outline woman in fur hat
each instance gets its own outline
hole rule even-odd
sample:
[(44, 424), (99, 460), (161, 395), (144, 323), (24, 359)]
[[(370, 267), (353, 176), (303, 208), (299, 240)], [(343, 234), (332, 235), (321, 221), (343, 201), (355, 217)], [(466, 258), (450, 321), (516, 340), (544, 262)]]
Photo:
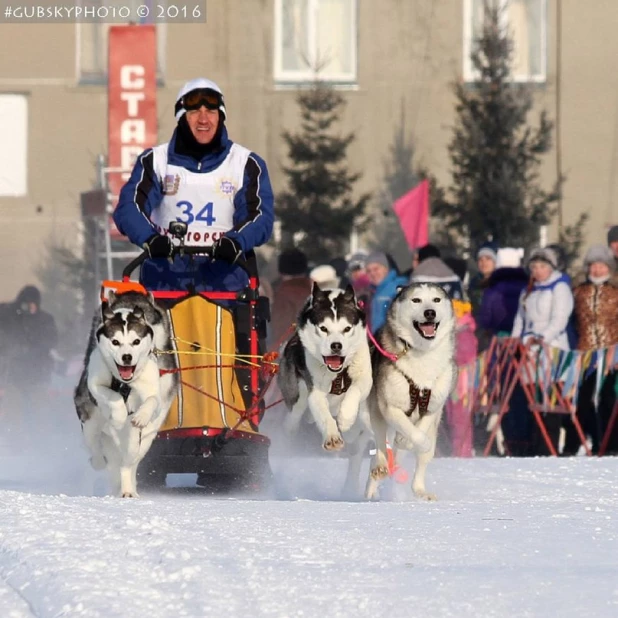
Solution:
[[(584, 351), (603, 349), (618, 344), (618, 275), (613, 254), (610, 248), (603, 245), (596, 245), (589, 249), (584, 260), (584, 271), (575, 278), (573, 283), (575, 304), (575, 313), (579, 334), (578, 349)], [(577, 415), (584, 432), (592, 438), (592, 452), (597, 453), (616, 400), (615, 390), (617, 374), (614, 369), (606, 376), (599, 395), (598, 408), (594, 405), (597, 376), (595, 371), (585, 377), (578, 395)], [(581, 444), (574, 426), (569, 420), (566, 427), (567, 434), (563, 455), (576, 454)], [(614, 430), (607, 451), (618, 452), (618, 430)]]

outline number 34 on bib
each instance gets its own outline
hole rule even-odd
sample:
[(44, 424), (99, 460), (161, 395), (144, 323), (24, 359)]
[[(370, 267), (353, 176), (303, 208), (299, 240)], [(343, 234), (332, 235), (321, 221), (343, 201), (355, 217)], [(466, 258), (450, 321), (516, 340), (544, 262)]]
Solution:
[(203, 223), (207, 226), (211, 226), (217, 221), (213, 214), (214, 204), (213, 202), (209, 202), (200, 208), (196, 207), (189, 201), (184, 200), (177, 202), (176, 206), (181, 211), (180, 215), (176, 217), (177, 221), (185, 223), (189, 225), (194, 222), (199, 222)]

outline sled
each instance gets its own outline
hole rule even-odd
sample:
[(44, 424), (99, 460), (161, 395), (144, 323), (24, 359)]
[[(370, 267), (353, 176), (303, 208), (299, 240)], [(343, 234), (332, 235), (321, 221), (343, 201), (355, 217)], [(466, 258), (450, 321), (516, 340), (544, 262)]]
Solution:
[[(202, 292), (182, 290), (151, 291), (157, 303), (167, 311), (172, 327), (173, 350), (156, 352), (173, 354), (179, 378), (177, 395), (159, 432), (138, 470), (139, 486), (164, 486), (168, 474), (198, 474), (198, 484), (211, 489), (263, 489), (271, 479), (268, 455), (270, 440), (258, 430), (265, 410), (264, 396), (276, 372), (275, 354), (265, 354), (266, 323), (270, 318), (267, 298), (259, 296), (259, 281), (254, 255), (236, 263), (249, 274), (249, 286), (237, 292), (220, 291)], [(118, 295), (127, 290), (149, 292), (140, 284), (131, 280), (131, 274), (150, 256), (144, 251), (124, 268), (121, 282), (103, 281), (102, 291), (112, 288)], [(189, 247), (182, 244), (174, 249), (174, 255), (210, 255), (211, 247)]]

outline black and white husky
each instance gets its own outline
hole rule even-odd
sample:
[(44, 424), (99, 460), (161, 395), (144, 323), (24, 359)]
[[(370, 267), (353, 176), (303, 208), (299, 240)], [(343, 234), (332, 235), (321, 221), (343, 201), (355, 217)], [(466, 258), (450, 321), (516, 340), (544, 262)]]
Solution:
[(321, 290), (315, 283), (311, 294), (300, 313), (295, 332), (285, 346), (279, 366), (278, 384), (289, 412), (284, 422), (284, 429), (289, 435), (298, 430), (302, 418), (307, 408), (322, 438), (323, 449), (336, 452), (347, 446), (350, 458), (345, 491), (353, 494), (359, 476), (364, 448), (372, 435), (365, 401), (371, 389), (372, 380), (370, 352), (366, 335), (366, 315), (357, 302), (353, 288)]
[(115, 295), (110, 291), (109, 299), (102, 304), (93, 321), (82, 374), (73, 399), (82, 425), (84, 438), (91, 455), (91, 465), (97, 470), (107, 467), (116, 493), (124, 497), (137, 497), (136, 479), (137, 467), (149, 449), (167, 415), (176, 393), (178, 378), (175, 372), (160, 374), (160, 368), (173, 369), (176, 363), (172, 354), (163, 354), (158, 362), (155, 349), (166, 352), (172, 349), (169, 319), (166, 312), (156, 304), (153, 296), (132, 292)]
[(395, 448), (415, 451), (417, 461), (411, 488), (417, 496), (430, 500), (436, 497), (425, 490), (425, 474), (427, 466), (434, 456), (438, 429), (444, 407), (456, 383), (457, 370), (454, 358), (455, 348), (455, 318), (451, 301), (440, 285), (420, 283), (402, 288), (389, 308), (386, 323), (376, 336), (379, 348), (373, 351), (373, 386), (368, 402), (370, 416), (376, 442), (376, 454), (372, 462), (365, 496), (370, 499), (376, 498), (380, 479), (388, 475), (386, 444), (388, 430), (394, 435)]

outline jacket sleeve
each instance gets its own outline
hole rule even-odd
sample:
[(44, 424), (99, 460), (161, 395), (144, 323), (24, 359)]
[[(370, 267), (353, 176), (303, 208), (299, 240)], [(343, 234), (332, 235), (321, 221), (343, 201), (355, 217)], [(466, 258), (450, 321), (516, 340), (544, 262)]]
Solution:
[(566, 283), (558, 283), (553, 290), (550, 319), (546, 328), (537, 334), (543, 337), (545, 343), (550, 344), (562, 334), (567, 328), (574, 305), (573, 295), (569, 285)]
[(150, 220), (150, 216), (154, 208), (158, 207), (163, 197), (161, 185), (154, 169), (154, 153), (153, 149), (147, 149), (137, 159), (130, 177), (121, 190), (118, 203), (113, 215), (113, 219), (120, 232), (129, 238), (131, 242), (141, 247), (157, 230)]
[(266, 163), (257, 155), (251, 152), (245, 166), (242, 186), (236, 194), (234, 201), (235, 210), (234, 215), (234, 228), (225, 235), (238, 241), (244, 251), (248, 251), (267, 242), (271, 237), (274, 219), (274, 198)]

